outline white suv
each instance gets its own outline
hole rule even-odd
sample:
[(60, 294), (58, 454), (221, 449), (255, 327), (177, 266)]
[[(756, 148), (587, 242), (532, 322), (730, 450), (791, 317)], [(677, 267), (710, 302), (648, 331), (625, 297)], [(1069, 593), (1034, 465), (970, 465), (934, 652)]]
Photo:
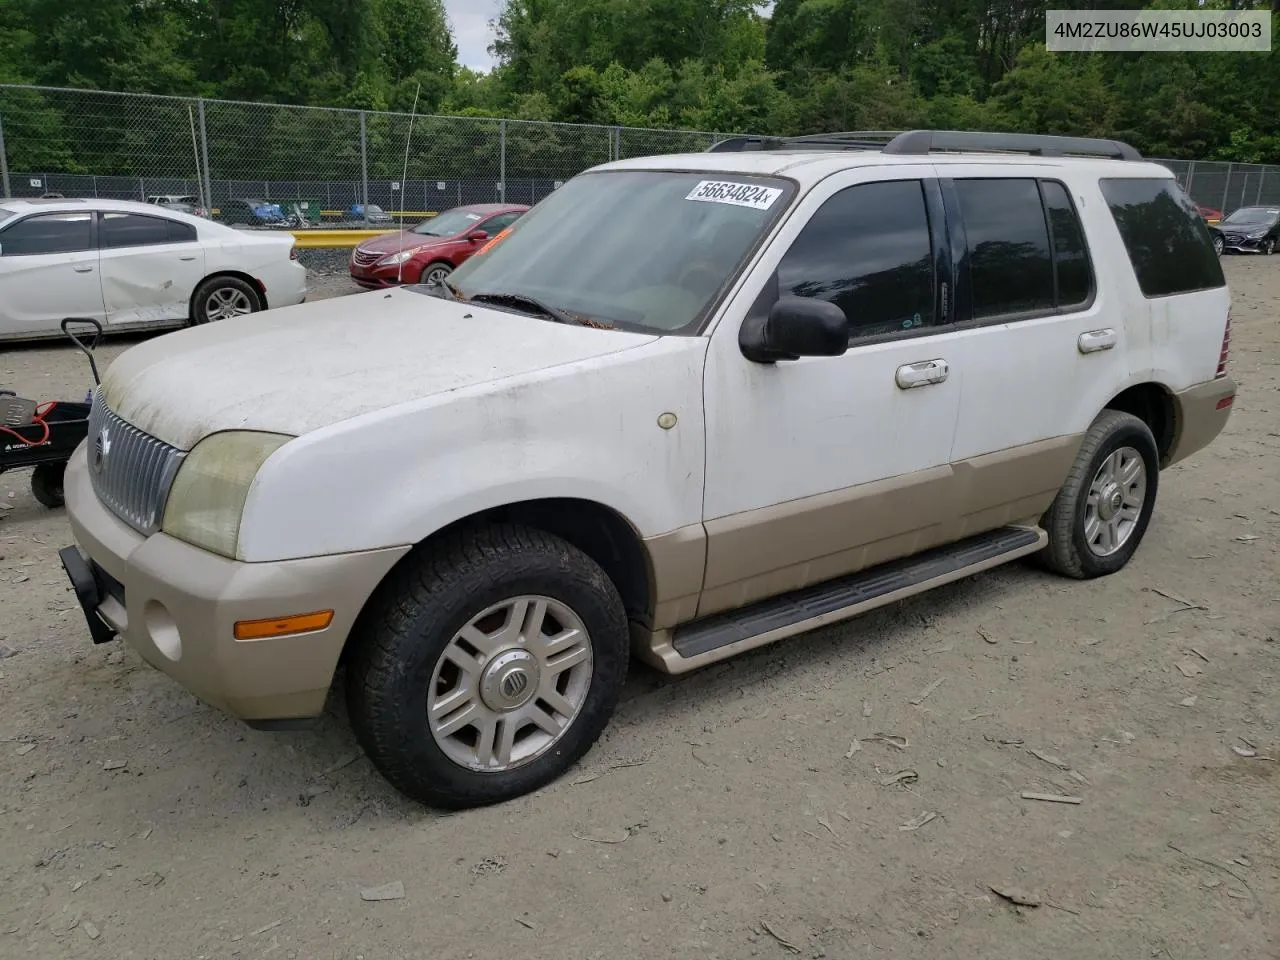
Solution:
[(1077, 579), (1119, 571), (1137, 550), (1152, 513), (1161, 469), (1208, 445), (1228, 421), (1236, 387), (1226, 372), (1229, 294), (1206, 227), (1168, 170), (1111, 141), (918, 131), (881, 143), (839, 136), (795, 142), (731, 140), (703, 154), (643, 158), (602, 165), (568, 182), (437, 287), (411, 287), (301, 306), (184, 331), (135, 346), (113, 364), (95, 401), (90, 433), (66, 472), (66, 505), (77, 544), (61, 554), (97, 642), (121, 636), (147, 660), (208, 701), (259, 727), (281, 727), (322, 714), (337, 666), (345, 662), (350, 719), (371, 760), (401, 792), (453, 808), (504, 800), (546, 784), (583, 755), (608, 723), (632, 653), (666, 673), (681, 673), (1027, 555)]

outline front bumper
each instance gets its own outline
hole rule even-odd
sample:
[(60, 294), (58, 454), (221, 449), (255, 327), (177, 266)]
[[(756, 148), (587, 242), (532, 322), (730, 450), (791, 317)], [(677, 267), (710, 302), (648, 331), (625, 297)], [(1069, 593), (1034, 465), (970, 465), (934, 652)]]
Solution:
[[(69, 461), (64, 482), (67, 512), (77, 546), (64, 551), (63, 561), (96, 643), (119, 636), (147, 661), (205, 701), (245, 721), (260, 723), (311, 717), (321, 714), (346, 637), (369, 595), (409, 547), (267, 563), (246, 563), (223, 558), (160, 533), (145, 539), (111, 514), (96, 497), (89, 479), (86, 450), (83, 444)], [(328, 609), (335, 613), (328, 628), (306, 634), (251, 641), (236, 641), (233, 628), (237, 621), (270, 619)]]
[(389, 289), (404, 284), (417, 282), (421, 269), (421, 265), (405, 263), (403, 271), (398, 274), (397, 267), (362, 266), (349, 261), (349, 272), (353, 281), (366, 289)]
[(1229, 237), (1223, 236), (1223, 250), (1238, 253), (1263, 253), (1266, 238)]

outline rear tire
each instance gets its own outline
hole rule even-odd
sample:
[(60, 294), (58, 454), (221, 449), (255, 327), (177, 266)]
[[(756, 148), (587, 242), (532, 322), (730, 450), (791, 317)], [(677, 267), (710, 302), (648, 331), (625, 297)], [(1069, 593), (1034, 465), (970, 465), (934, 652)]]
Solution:
[(196, 288), (191, 301), (191, 323), (198, 325), (258, 312), (263, 309), (262, 296), (249, 282), (233, 276), (216, 276), (205, 280)]
[(48, 508), (55, 509), (64, 506), (64, 490), (63, 485), (66, 462), (38, 464), (34, 469), (31, 478), (31, 490), (34, 497), (39, 503)]
[(503, 525), (474, 528), (454, 535), (405, 562), (382, 587), (353, 632), (347, 687), (349, 715), (358, 741), (385, 779), (408, 797), (433, 806), (454, 809), (494, 804), (532, 792), (557, 778), (587, 752), (604, 729), (615, 708), (629, 664), (628, 620), (617, 588), (591, 558), (563, 540), (534, 529)]
[(1057, 573), (1080, 580), (1111, 574), (1123, 568), (1136, 552), (1148, 526), (1155, 503), (1159, 479), (1159, 456), (1156, 442), (1148, 425), (1133, 415), (1110, 409), (1102, 411), (1087, 431), (1069, 476), (1040, 523), (1049, 535), (1049, 543), (1039, 557), (1044, 566)]

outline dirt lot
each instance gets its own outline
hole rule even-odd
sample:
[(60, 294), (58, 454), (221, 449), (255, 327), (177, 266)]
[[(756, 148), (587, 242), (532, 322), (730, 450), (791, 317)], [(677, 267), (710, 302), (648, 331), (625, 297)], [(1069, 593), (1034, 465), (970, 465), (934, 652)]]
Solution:
[[(1120, 575), (1082, 585), (1015, 565), (674, 682), (637, 667), (611, 730), (577, 770), (544, 792), (499, 808), (446, 816), (425, 812), (392, 793), (357, 750), (337, 700), (317, 731), (258, 734), (200, 704), (120, 645), (92, 648), (55, 556), (70, 539), (63, 516), (33, 502), (24, 473), (0, 476), (0, 759), (0, 957), (221, 958), (682, 958), (804, 957), (1037, 958), (1280, 958), (1280, 751), (1280, 466), (1280, 259), (1228, 259), (1234, 298), (1234, 371), (1242, 390), (1227, 433), (1211, 449), (1164, 474), (1155, 519), (1137, 559)], [(59, 346), (0, 354), (0, 382), (35, 397), (77, 396), (88, 380), (79, 356)], [(366, 903), (362, 890), (403, 883), (403, 899)], [(1022, 791), (1076, 796), (1078, 805), (1020, 799)], [(1042, 901), (1020, 909), (992, 892), (992, 886)]]

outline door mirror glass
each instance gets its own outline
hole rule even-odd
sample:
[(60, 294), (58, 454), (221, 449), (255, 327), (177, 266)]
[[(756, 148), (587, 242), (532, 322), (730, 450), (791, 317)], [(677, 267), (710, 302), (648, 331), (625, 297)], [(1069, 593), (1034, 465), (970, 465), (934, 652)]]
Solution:
[(810, 298), (788, 296), (778, 299), (766, 317), (748, 320), (743, 326), (740, 338), (740, 345), (745, 356), (754, 361), (767, 363), (804, 357), (839, 356), (847, 352), (850, 336), (850, 323), (843, 310), (831, 302)]

